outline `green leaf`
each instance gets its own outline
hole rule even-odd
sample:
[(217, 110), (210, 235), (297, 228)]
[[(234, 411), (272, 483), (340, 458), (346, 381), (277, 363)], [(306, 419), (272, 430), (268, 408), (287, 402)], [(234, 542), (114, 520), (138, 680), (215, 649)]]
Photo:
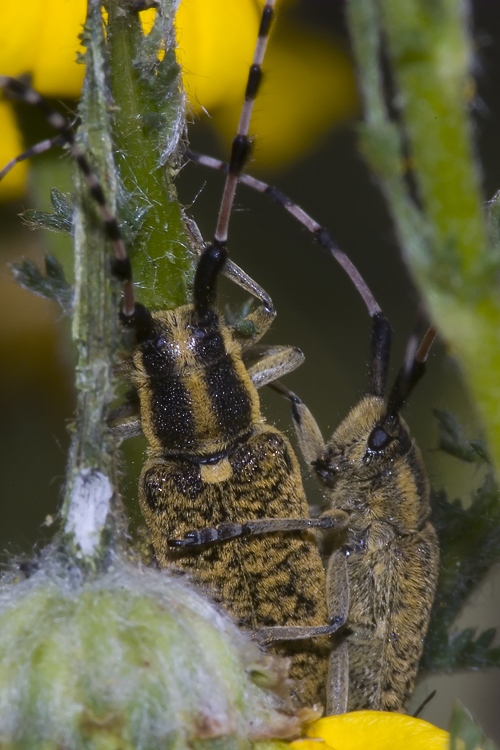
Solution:
[(489, 462), (486, 445), (483, 440), (474, 440), (468, 441), (463, 435), (462, 429), (457, 420), (453, 415), (445, 410), (436, 408), (432, 411), (439, 421), (440, 439), (439, 448), (461, 460), (467, 462)]
[(72, 234), (73, 218), (74, 207), (71, 198), (60, 191), (56, 188), (51, 189), (51, 203), (54, 210), (50, 212), (39, 211), (35, 209), (29, 209), (22, 213), (21, 215), (26, 225), (32, 228), (44, 228), (52, 231)]
[[(481, 486), (474, 493), (468, 507), (460, 500), (449, 502), (444, 492), (434, 493), (431, 500), (432, 520), (438, 534), (440, 547), (440, 570), (436, 598), (432, 609), (430, 625), (425, 644), (421, 668), (428, 671), (449, 671), (500, 666), (500, 647), (492, 646), (496, 631), (492, 629), (485, 630), (477, 637), (474, 629), (467, 629), (461, 632), (452, 632), (453, 623), (469, 595), (474, 591), (494, 564), (500, 559), (500, 490), (493, 474), (490, 469)], [(480, 452), (483, 448), (483, 441), (467, 441), (463, 436), (461, 427), (453, 416), (444, 411), (434, 410), (440, 423), (441, 437), (441, 449), (466, 462), (472, 461), (485, 462)]]
[(72, 310), (72, 298), (73, 290), (66, 280), (62, 266), (53, 255), (45, 255), (45, 276), (32, 261), (25, 259), (19, 264), (13, 264), (9, 266), (17, 283), (25, 289), (47, 299), (58, 302), (65, 314), (70, 314)]
[(468, 711), (460, 703), (456, 702), (454, 706), (449, 728), (450, 734), (450, 750), (496, 750), (496, 745), (491, 741), (486, 739), (481, 728), (476, 724)]

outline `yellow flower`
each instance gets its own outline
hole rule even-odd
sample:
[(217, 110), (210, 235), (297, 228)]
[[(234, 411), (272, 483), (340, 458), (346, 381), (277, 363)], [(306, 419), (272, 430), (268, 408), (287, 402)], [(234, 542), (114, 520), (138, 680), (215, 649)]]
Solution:
[[(272, 38), (266, 62), (267, 75), (252, 124), (252, 132), (259, 134), (255, 159), (264, 166), (272, 166), (297, 155), (316, 140), (319, 134), (335, 122), (352, 116), (357, 108), (352, 70), (347, 55), (328, 40), (279, 18)], [(196, 115), (207, 110), (224, 140), (228, 142), (234, 133), (259, 24), (260, 8), (253, 0), (183, 0), (176, 21), (179, 44), (179, 59), (183, 66), (183, 77), (192, 110)], [(0, 8), (0, 73), (14, 76), (30, 74), (33, 87), (48, 96), (78, 98), (83, 77), (83, 66), (76, 64), (78, 39), (86, 14), (86, 0), (24, 0), (23, 4), (4, 2)], [(10, 104), (0, 100), (0, 168), (24, 148)], [(21, 194), (27, 164), (20, 164), (0, 185), (0, 196), (13, 198)], [(145, 12), (144, 23), (151, 22)]]
[[(266, 56), (264, 80), (251, 125), (251, 131), (258, 134), (255, 157), (263, 165), (272, 166), (288, 160), (315, 141), (318, 135), (333, 123), (352, 117), (356, 110), (356, 95), (352, 68), (346, 54), (325, 38), (278, 16)], [(235, 132), (259, 24), (260, 10), (256, 3), (237, 0), (183, 0), (176, 21), (179, 49), (178, 57), (183, 67), (183, 80), (191, 103), (196, 113), (207, 108), (225, 143), (230, 142)]]
[[(76, 53), (78, 49), (78, 36), (85, 18), (86, 0), (27, 0), (21, 4), (6, 2), (0, 5), (0, 70), (2, 74), (14, 76), (30, 74), (34, 88), (48, 96), (77, 98), (82, 84), (84, 67), (76, 64)], [(1, 101), (0, 106), (0, 168), (24, 149), (22, 138), (16, 126), (14, 115), (9, 102)], [(0, 183), (0, 197), (18, 197), (22, 192), (27, 165), (21, 164)]]
[(402, 714), (374, 711), (359, 711), (321, 719), (312, 724), (307, 732), (309, 739), (300, 740), (290, 744), (290, 750), (448, 750), (450, 734), (423, 720)]

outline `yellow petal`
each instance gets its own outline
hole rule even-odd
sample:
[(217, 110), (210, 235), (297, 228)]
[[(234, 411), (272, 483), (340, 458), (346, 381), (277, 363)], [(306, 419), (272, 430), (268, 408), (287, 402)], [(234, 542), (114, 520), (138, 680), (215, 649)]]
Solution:
[(176, 16), (176, 28), (178, 44), (178, 59), (183, 68), (183, 80), (193, 111), (199, 111), (203, 108), (210, 110), (222, 104), (241, 102), (257, 36), (260, 14), (259, 7), (250, 0), (183, 0)]
[[(0, 169), (13, 158), (22, 152), (23, 148), (21, 135), (18, 129), (16, 119), (10, 103), (4, 101), (0, 101)], [(0, 183), (0, 200), (11, 200), (21, 196), (23, 192), (24, 182), (27, 170), (27, 162), (20, 162)]]
[(48, 96), (79, 97), (84, 75), (84, 66), (76, 63), (77, 52), (84, 52), (78, 41), (78, 37), (82, 30), (86, 15), (87, 0), (44, 0), (43, 5), (46, 20), (42, 27), (39, 41), (40, 47), (40, 55), (34, 68), (33, 87)]
[[(353, 118), (358, 108), (353, 70), (347, 55), (328, 38), (279, 18), (272, 32), (264, 68), (264, 78), (251, 123), (251, 132), (257, 134), (255, 161), (267, 167), (273, 167), (303, 153), (304, 149), (313, 145), (322, 132), (333, 124)], [(183, 68), (183, 80), (193, 112), (207, 110), (225, 143), (230, 143), (236, 130), (257, 34), (262, 3), (228, 0), (183, 0), (177, 15), (176, 24), (179, 45), (178, 58)]]
[[(255, 161), (263, 166), (274, 166), (301, 155), (331, 124), (352, 117), (357, 107), (353, 74), (348, 57), (328, 39), (278, 19), (273, 32), (265, 65), (264, 85), (257, 101), (250, 132), (257, 134)], [(225, 143), (229, 143), (235, 132), (256, 40), (263, 0), (182, 0), (176, 19), (179, 48), (178, 57), (183, 67), (183, 79), (193, 111), (207, 110)], [(24, 0), (23, 4), (8, 2), (0, 3), (0, 72), (10, 75), (31, 74), (34, 88), (48, 96), (77, 98), (85, 69), (76, 63), (77, 41), (85, 16), (86, 0)], [(155, 11), (142, 13), (144, 25), (151, 24)], [(18, 153), (10, 151), (0, 166)]]
[[(151, 8), (146, 10), (139, 13), (143, 31), (145, 35), (148, 35), (152, 28), (153, 27), (156, 15), (156, 8)], [(108, 14), (104, 14), (105, 19)]]
[[(361, 711), (323, 718), (312, 724), (307, 733), (309, 737), (314, 739), (302, 740), (291, 743), (292, 750), (350, 750), (421, 750), (449, 750), (449, 733), (425, 721), (405, 715), (393, 713), (372, 711)], [(317, 742), (318, 738), (324, 742)]]
[(86, 0), (23, 0), (23, 3), (9, 2), (2, 2), (0, 6), (0, 71), (4, 74), (16, 76), (24, 74), (31, 74), (34, 87), (47, 96), (55, 96), (78, 97), (83, 79), (84, 67), (76, 63), (77, 50), (81, 50), (78, 40), (86, 14)]
[[(353, 69), (350, 61), (345, 52), (333, 44), (331, 39), (278, 19), (274, 33), (271, 38), (264, 66), (264, 78), (251, 123), (251, 133), (256, 134), (254, 149), (255, 162), (260, 166), (274, 167), (301, 155), (305, 149), (317, 144), (319, 136), (335, 123), (348, 120), (356, 114), (358, 106)], [(226, 105), (218, 112), (213, 112), (213, 120), (225, 141), (229, 143), (235, 132), (244, 91), (244, 82), (240, 88), (239, 98), (232, 107)]]

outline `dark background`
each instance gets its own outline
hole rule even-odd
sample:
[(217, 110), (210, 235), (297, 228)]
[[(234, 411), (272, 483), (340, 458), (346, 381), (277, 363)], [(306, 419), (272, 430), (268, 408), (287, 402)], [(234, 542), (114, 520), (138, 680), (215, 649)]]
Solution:
[[(237, 194), (237, 209), (231, 221), (231, 256), (271, 294), (279, 314), (266, 341), (298, 345), (306, 354), (306, 364), (286, 379), (286, 384), (300, 395), (314, 413), (325, 435), (329, 435), (365, 391), (369, 320), (362, 303), (334, 261), (312, 241), (310, 235), (278, 206), (242, 186)], [(9, 550), (5, 557), (30, 551), (51, 533), (40, 526), (59, 506), (68, 442), (66, 425), (73, 412), (71, 352), (67, 345), (67, 324), (53, 305), (17, 288), (2, 262), (0, 300), (2, 320), (0, 339), (0, 487), (3, 501), (0, 548)], [(406, 341), (414, 326), (418, 297), (401, 259), (384, 203), (356, 148), (356, 137), (352, 126), (327, 133), (312, 149), (278, 172), (257, 175), (278, 186), (328, 228), (359, 268), (394, 327), (393, 371), (400, 365)], [(427, 376), (415, 392), (405, 414), (424, 454), (432, 485), (466, 501), (481, 478), (475, 471), (437, 452), (437, 426), (431, 408), (441, 406), (455, 413), (471, 438), (479, 433), (479, 425), (456, 364), (439, 343), (430, 358)], [(500, 188), (500, 85), (500, 4), (495, 0), (478, 0), (472, 5), (478, 91), (474, 118), (486, 200)], [(453, 699), (460, 698), (494, 740), (500, 741), (500, 720), (497, 709), (500, 683), (499, 673), (489, 672), (428, 679), (418, 690), (409, 710), (413, 710), (435, 686), (439, 693), (426, 709), (422, 717), (446, 728)], [(181, 197), (207, 239), (213, 233), (222, 184), (221, 175), (190, 164), (182, 171), (179, 188)], [(30, 196), (1, 210), (4, 262), (26, 255), (41, 259), (45, 241), (41, 233), (32, 233), (19, 225), (17, 213), (32, 203)], [(331, 0), (307, 0), (291, 10), (299, 19), (347, 46), (342, 3)], [(498, 625), (499, 578), (492, 575), (486, 580), (465, 611), (459, 624), (484, 628)], [(227, 154), (205, 122), (197, 122), (190, 132), (193, 148), (225, 159)], [(288, 406), (272, 393), (261, 393), (266, 417), (291, 434)], [(140, 471), (140, 459), (132, 458), (133, 467), (124, 466), (124, 483), (132, 514), (136, 516), (134, 472)], [(222, 286), (222, 300), (233, 304), (245, 300), (227, 283)], [(305, 477), (306, 489), (312, 503), (320, 499), (313, 478)]]

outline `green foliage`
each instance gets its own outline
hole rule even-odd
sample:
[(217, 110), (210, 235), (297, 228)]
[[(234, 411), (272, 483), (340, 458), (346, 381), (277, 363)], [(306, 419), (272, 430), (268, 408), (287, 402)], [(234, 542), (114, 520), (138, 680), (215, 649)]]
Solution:
[(439, 423), (440, 435), (440, 441), (439, 448), (457, 458), (465, 462), (489, 462), (486, 444), (483, 439), (469, 440), (464, 438), (461, 427), (455, 417), (445, 410), (435, 408), (433, 411)]
[(474, 628), (458, 632), (450, 632), (454, 621), (466, 600), (491, 568), (500, 558), (500, 490), (489, 465), (482, 441), (469, 441), (464, 437), (461, 429), (455, 418), (447, 412), (436, 410), (440, 428), (440, 448), (461, 461), (482, 463), (487, 470), (486, 476), (481, 486), (473, 494), (470, 505), (466, 507), (461, 500), (448, 501), (444, 492), (435, 493), (432, 499), (433, 521), (439, 536), (441, 555), (439, 582), (423, 656), (421, 668), (427, 671), (450, 671), (500, 666), (500, 648), (491, 646), (496, 633), (495, 629), (485, 630), (477, 636)]
[(50, 198), (53, 212), (49, 212), (39, 211), (35, 209), (28, 209), (21, 215), (26, 225), (33, 229), (42, 228), (57, 232), (62, 232), (72, 235), (74, 205), (71, 198), (60, 191), (56, 188), (52, 188)]
[(459, 359), (482, 418), (493, 465), (500, 471), (500, 391), (498, 387), (500, 364), (499, 328), (500, 318), (498, 231), (499, 219), (498, 195), (490, 205), (489, 229), (480, 188), (468, 108), (470, 95), (474, 45), (462, 0), (431, 2), (427, 0), (348, 0), (347, 12), (365, 115), (361, 131), (362, 147), (385, 195), (403, 253), (434, 323)]
[(480, 727), (476, 724), (467, 710), (461, 704), (457, 703), (454, 706), (449, 728), (450, 734), (450, 750), (496, 750), (496, 746), (492, 741), (485, 739), (484, 735)]
[(17, 283), (25, 289), (34, 293), (44, 298), (58, 302), (66, 316), (72, 312), (72, 287), (66, 280), (62, 266), (54, 256), (47, 254), (45, 258), (45, 275), (41, 272), (36, 264), (26, 258), (20, 264), (11, 264), (10, 268)]
[(134, 278), (140, 291), (140, 301), (152, 310), (174, 308), (188, 302), (195, 258), (191, 252), (189, 239), (173, 182), (179, 167), (179, 143), (185, 128), (185, 104), (180, 85), (180, 69), (175, 57), (172, 9), (169, 0), (160, 0), (154, 25), (147, 37), (143, 33), (138, 15), (131, 6), (125, 13), (122, 0), (108, 0), (106, 7), (109, 14), (108, 20), (105, 55), (110, 66), (106, 84), (109, 89), (112, 117), (109, 124), (114, 153), (114, 174), (118, 215), (129, 228), (123, 232), (131, 251)]

